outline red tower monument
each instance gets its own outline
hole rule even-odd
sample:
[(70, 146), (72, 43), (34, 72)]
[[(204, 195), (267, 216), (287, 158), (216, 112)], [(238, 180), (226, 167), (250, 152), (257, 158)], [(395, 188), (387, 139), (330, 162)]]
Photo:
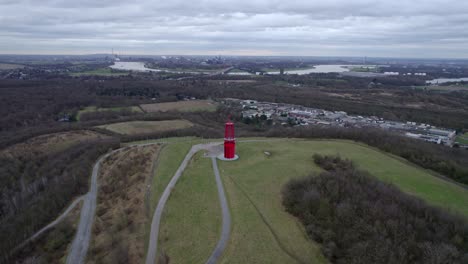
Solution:
[(235, 141), (234, 124), (230, 119), (229, 121), (225, 123), (224, 147), (224, 158), (227, 159), (233, 159), (236, 157), (235, 152)]

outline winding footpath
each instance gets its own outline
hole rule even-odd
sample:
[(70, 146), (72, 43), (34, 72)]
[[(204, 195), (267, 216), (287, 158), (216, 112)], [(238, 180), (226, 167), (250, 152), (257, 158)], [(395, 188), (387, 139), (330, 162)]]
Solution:
[(33, 241), (43, 234), (45, 232), (54, 227), (63, 220), (64, 220), (67, 215), (82, 201), (84, 200), (85, 196), (80, 196), (72, 202), (66, 210), (53, 221), (46, 226), (41, 229), (34, 234), (23, 242), (12, 251), (16, 252), (21, 249), (27, 244), (32, 241)]
[(221, 256), (223, 252), (227, 245), (230, 236), (231, 220), (230, 213), (225, 193), (217, 164), (216, 157), (211, 157), (213, 169), (215, 176), (218, 192), (218, 194), (222, 211), (222, 229), (220, 238), (217, 245), (206, 263), (209, 264), (215, 264)]
[[(219, 141), (214, 143), (202, 144), (194, 145), (187, 154), (162, 194), (158, 202), (152, 221), (146, 261), (145, 264), (154, 264), (157, 256), (157, 245), (161, 220), (164, 209), (172, 190), (181, 176), (194, 154), (201, 150), (209, 150), (214, 147), (221, 144)], [(230, 223), (231, 221), (226, 198), (216, 162), (216, 158), (212, 156), (213, 164), (213, 169), (215, 173), (219, 196), (221, 201), (221, 205), (223, 214), (223, 228), (219, 242), (207, 263), (215, 263), (221, 254), (225, 247), (229, 238), (230, 228)]]
[(90, 187), (90, 191), (85, 195), (83, 204), (80, 215), (80, 220), (75, 237), (73, 241), (68, 255), (66, 261), (67, 264), (79, 264), (84, 263), (85, 258), (87, 253), (91, 236), (91, 232), (96, 208), (97, 192), (98, 186), (97, 182), (98, 174), (101, 162), (111, 155), (126, 148), (121, 148), (110, 152), (101, 157), (95, 164), (93, 168)]
[[(114, 150), (100, 157), (93, 167), (89, 192), (80, 198), (79, 200), (83, 200), (83, 205), (80, 214), (79, 224), (66, 261), (67, 264), (83, 264), (85, 261), (91, 238), (91, 233), (96, 209), (98, 186), (98, 175), (101, 163), (108, 157), (117, 152), (122, 151), (130, 147), (142, 147), (157, 144), (163, 144), (166, 142), (155, 142), (157, 143), (138, 144), (125, 147)], [(166, 187), (158, 202), (157, 206), (152, 219), (146, 264), (154, 264), (157, 256), (157, 246), (160, 224), (164, 208), (169, 198), (171, 192), (178, 180), (182, 175), (189, 162), (196, 153), (201, 150), (209, 150), (221, 144), (221, 142), (210, 142), (212, 143), (193, 145)], [(229, 240), (231, 221), (230, 214), (226, 197), (216, 160), (216, 155), (211, 155), (212, 162), (222, 211), (222, 231), (218, 242), (210, 257), (206, 263), (212, 264), (216, 263), (223, 252)], [(77, 199), (67, 211), (74, 207)], [(64, 215), (69, 214), (66, 211)]]

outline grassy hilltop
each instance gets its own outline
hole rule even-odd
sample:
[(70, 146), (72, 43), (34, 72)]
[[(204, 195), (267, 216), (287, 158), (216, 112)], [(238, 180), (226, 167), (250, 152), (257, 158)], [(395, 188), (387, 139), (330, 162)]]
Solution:
[[(468, 216), (468, 191), (456, 185), (436, 177), (430, 172), (405, 161), (363, 145), (348, 141), (266, 139), (269, 141), (245, 142), (238, 142), (239, 161), (233, 162), (219, 162), (220, 171), (227, 194), (232, 217), (231, 238), (220, 263), (311, 263), (326, 263), (325, 259), (320, 252), (319, 245), (307, 238), (305, 231), (298, 221), (285, 211), (281, 203), (281, 188), (290, 179), (308, 175), (312, 171), (319, 171), (312, 158), (314, 153), (326, 155), (338, 155), (353, 160), (359, 168), (366, 170), (382, 181), (393, 183), (403, 191), (423, 199), (431, 204)], [(190, 263), (197, 259), (207, 259), (220, 233), (220, 211), (212, 169), (209, 160), (197, 154), (192, 160), (170, 198), (163, 217), (161, 233), (159, 238), (161, 247), (172, 262), (183, 263)], [(179, 165), (192, 143), (188, 142), (180, 142), (165, 147), (161, 154), (160, 161), (153, 183), (153, 204), (157, 203), (157, 197)]]

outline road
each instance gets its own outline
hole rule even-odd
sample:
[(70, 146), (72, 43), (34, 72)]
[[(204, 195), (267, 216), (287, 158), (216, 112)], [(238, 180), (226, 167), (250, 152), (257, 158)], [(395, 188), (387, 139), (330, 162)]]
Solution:
[(209, 264), (215, 264), (221, 256), (228, 242), (230, 235), (231, 220), (230, 213), (225, 193), (217, 164), (216, 157), (211, 157), (213, 169), (215, 176), (218, 192), (218, 194), (222, 211), (222, 229), (220, 238), (214, 250), (206, 263)]
[(100, 166), (101, 162), (111, 155), (126, 148), (122, 148), (110, 152), (101, 157), (95, 164), (93, 168), (89, 192), (85, 195), (83, 204), (80, 215), (80, 220), (76, 234), (71, 246), (69, 253), (66, 260), (66, 264), (79, 264), (84, 263), (89, 245), (94, 217), (96, 208), (97, 192), (98, 188), (97, 179)]

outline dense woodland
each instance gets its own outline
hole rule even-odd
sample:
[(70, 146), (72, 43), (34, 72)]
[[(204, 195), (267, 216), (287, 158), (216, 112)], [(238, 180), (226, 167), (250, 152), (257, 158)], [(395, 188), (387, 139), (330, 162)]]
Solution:
[[(257, 78), (249, 83), (224, 82), (222, 77), (202, 77), (184, 80), (154, 80), (137, 76), (78, 78), (35, 81), (5, 80), (0, 81), (0, 96), (2, 100), (0, 107), (0, 136), (10, 131), (24, 129), (28, 127), (53, 126), (62, 126), (57, 121), (63, 114), (75, 116), (79, 109), (88, 106), (109, 107), (135, 105), (142, 103), (172, 101), (177, 100), (177, 95), (182, 94), (199, 98), (223, 98), (227, 97), (289, 103), (325, 109), (346, 111), (352, 114), (371, 115), (397, 120), (422, 122), (454, 129), (468, 129), (468, 93), (459, 92), (441, 93), (430, 91), (415, 90), (407, 87), (415, 84), (419, 84), (420, 80), (410, 79), (385, 78), (374, 81), (380, 86), (370, 89), (368, 86), (370, 79), (349, 77), (338, 78), (332, 75), (314, 76), (276, 76)], [(302, 86), (294, 87), (289, 84), (299, 84)], [(228, 77), (235, 80), (240, 77)]]
[(305, 178), (290, 181), (283, 189), (283, 203), (287, 211), (301, 220), (310, 238), (322, 244), (322, 253), (333, 263), (342, 264), (380, 264), (446, 263), (457, 264), (468, 263), (468, 225), (465, 219), (429, 205), (419, 199), (402, 192), (393, 185), (382, 183), (364, 171), (356, 170), (352, 162), (335, 157), (314, 156), (314, 162), (327, 171), (317, 174), (313, 174)]
[(2, 153), (0, 157), (0, 184), (1, 188), (0, 207), (0, 233), (3, 237), (0, 241), (0, 261), (6, 261), (12, 249), (57, 216), (73, 198), (88, 191), (88, 182), (91, 169), (98, 157), (111, 149), (119, 146), (118, 141), (102, 140), (98, 142), (84, 142), (52, 153), (24, 152), (17, 155), (6, 155)]

